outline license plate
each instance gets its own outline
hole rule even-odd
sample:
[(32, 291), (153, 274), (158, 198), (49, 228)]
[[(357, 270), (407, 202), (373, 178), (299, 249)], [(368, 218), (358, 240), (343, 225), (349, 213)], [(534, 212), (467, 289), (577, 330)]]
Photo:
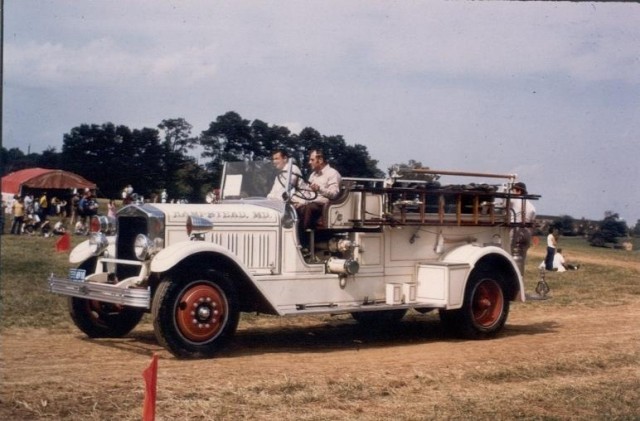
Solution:
[(86, 270), (82, 269), (70, 269), (69, 272), (69, 278), (71, 281), (78, 282), (84, 282), (86, 274)]

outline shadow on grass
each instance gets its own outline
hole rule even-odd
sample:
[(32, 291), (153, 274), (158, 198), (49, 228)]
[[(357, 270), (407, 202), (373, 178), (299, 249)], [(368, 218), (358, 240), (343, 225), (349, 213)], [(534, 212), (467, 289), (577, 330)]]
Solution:
[[(229, 358), (282, 352), (291, 353), (328, 353), (338, 351), (410, 346), (440, 342), (455, 343), (475, 342), (458, 338), (443, 329), (437, 317), (432, 317), (426, 320), (418, 318), (408, 318), (394, 324), (380, 325), (362, 325), (350, 319), (331, 320), (309, 325), (297, 325), (258, 327), (247, 326), (240, 329), (224, 350), (217, 354), (215, 358)], [(166, 351), (158, 343), (149, 325), (144, 325), (131, 332), (127, 337), (115, 339), (90, 339), (85, 337), (81, 339), (103, 346), (142, 355), (150, 355), (154, 352)], [(497, 338), (508, 338), (523, 335), (535, 335), (556, 332), (557, 322), (544, 322), (527, 325), (507, 325)]]

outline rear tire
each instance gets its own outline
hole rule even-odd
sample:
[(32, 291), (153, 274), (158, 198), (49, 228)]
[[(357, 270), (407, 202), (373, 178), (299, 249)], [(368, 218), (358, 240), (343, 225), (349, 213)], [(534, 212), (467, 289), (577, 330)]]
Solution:
[(152, 310), (154, 329), (157, 340), (175, 356), (185, 358), (208, 358), (213, 356), (225, 346), (236, 330), (239, 319), (238, 300), (235, 287), (222, 276), (211, 279), (199, 279), (188, 281), (173, 281), (167, 278), (161, 282), (153, 298)]
[(457, 335), (467, 339), (483, 339), (496, 336), (503, 328), (509, 314), (509, 301), (506, 299), (502, 280), (487, 271), (479, 270), (471, 273), (466, 289), (463, 306), (456, 310), (440, 310), (440, 319), (446, 329), (454, 331)]

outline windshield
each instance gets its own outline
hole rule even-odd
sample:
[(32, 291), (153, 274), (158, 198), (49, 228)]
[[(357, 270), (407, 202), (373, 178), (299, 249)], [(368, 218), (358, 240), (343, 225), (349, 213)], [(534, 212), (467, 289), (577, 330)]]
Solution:
[(270, 193), (274, 190), (274, 185), (278, 189), (286, 190), (284, 185), (288, 182), (287, 177), (277, 177), (278, 172), (274, 166), (270, 161), (244, 161), (240, 162), (226, 162), (224, 170), (222, 184), (222, 199), (247, 199), (270, 198), (282, 200), (282, 197), (270, 197)]

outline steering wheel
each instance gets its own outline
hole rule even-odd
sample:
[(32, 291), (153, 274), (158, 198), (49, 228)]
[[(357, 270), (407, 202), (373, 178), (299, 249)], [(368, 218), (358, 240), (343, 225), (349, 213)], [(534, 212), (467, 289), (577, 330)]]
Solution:
[[(310, 185), (305, 181), (301, 177), (294, 174), (292, 177), (298, 177), (298, 182), (293, 185), (294, 191), (292, 195), (301, 199), (309, 201), (312, 201), (316, 199), (318, 195), (317, 191), (311, 190)], [(287, 179), (286, 175), (286, 171), (280, 171), (276, 177), (281, 186), (286, 189), (287, 187), (286, 183)]]

